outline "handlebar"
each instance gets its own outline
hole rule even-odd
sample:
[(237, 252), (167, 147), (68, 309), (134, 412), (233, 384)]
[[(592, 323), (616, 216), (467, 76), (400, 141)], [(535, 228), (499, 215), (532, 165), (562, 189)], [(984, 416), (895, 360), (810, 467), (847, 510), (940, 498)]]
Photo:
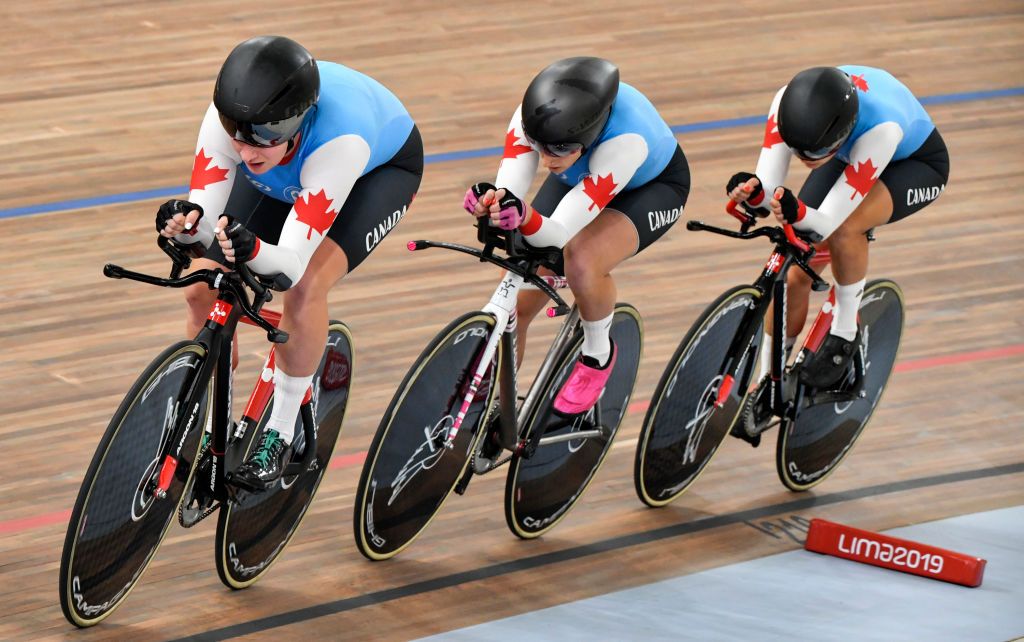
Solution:
[[(172, 265), (168, 279), (132, 271), (114, 264), (106, 264), (102, 270), (105, 277), (117, 279), (128, 279), (162, 287), (181, 288), (198, 283), (206, 283), (211, 290), (228, 290), (234, 295), (243, 314), (267, 332), (268, 340), (275, 343), (285, 343), (289, 334), (277, 328), (258, 313), (264, 304), (272, 300), (271, 289), (274, 283), (264, 284), (244, 263), (236, 265), (236, 271), (226, 272), (220, 269), (200, 269), (181, 278), (180, 273), (191, 265), (191, 260), (197, 256), (192, 248), (160, 235), (157, 245), (172, 259)], [(246, 287), (254, 293), (251, 302)]]
[(798, 237), (792, 225), (761, 227), (751, 231), (750, 227), (756, 224), (756, 217), (747, 211), (739, 210), (735, 201), (729, 201), (725, 209), (728, 213), (741, 222), (741, 227), (738, 232), (706, 224), (702, 221), (696, 220), (688, 221), (686, 226), (689, 231), (707, 231), (725, 236), (744, 240), (761, 237), (766, 237), (775, 243), (791, 250), (789, 254), (793, 260), (812, 280), (812, 288), (816, 291), (826, 291), (830, 286), (807, 263), (814, 255), (817, 248)]
[[(726, 206), (726, 212), (740, 220), (743, 225), (742, 230), (744, 231), (756, 223), (756, 218), (748, 211), (742, 211), (738, 210), (739, 204), (729, 199)], [(782, 227), (789, 243), (802, 252), (806, 253), (810, 250), (810, 245), (798, 237), (792, 225), (785, 223)], [(768, 211), (761, 208), (757, 208), (764, 212), (763, 214), (758, 214), (759, 219), (768, 215)]]
[[(407, 249), (412, 252), (430, 248), (440, 248), (456, 251), (477, 257), (482, 262), (489, 262), (520, 276), (546, 294), (556, 305), (553, 316), (565, 315), (569, 310), (569, 306), (545, 280), (535, 272), (541, 265), (554, 263), (560, 254), (560, 248), (534, 248), (527, 245), (517, 230), (505, 230), (485, 224), (478, 224), (478, 239), (485, 247), (478, 249), (458, 244), (425, 240), (415, 240), (407, 242)], [(496, 256), (493, 251), (499, 248), (505, 252), (507, 256)]]

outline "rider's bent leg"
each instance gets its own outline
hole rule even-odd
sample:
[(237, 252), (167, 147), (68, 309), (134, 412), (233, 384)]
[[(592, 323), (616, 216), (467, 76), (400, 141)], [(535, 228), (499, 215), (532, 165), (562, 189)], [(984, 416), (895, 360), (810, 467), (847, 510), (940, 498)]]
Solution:
[[(517, 299), (516, 322), (517, 333), (516, 337), (517, 341), (517, 368), (521, 366), (525, 352), (525, 348), (529, 325), (539, 312), (550, 300), (547, 295), (538, 290), (521, 290)], [(554, 275), (553, 271), (547, 268), (542, 267), (538, 269), (538, 274), (543, 276)]]
[(291, 458), (296, 420), (301, 405), (323, 353), (328, 327), (327, 294), (331, 287), (348, 272), (347, 256), (332, 239), (325, 239), (314, 254), (302, 278), (290, 289), (284, 293), (282, 316), (280, 327), (290, 335), (288, 341), (276, 347), (274, 382), (275, 386), (271, 415), (256, 447), (252, 450), (248, 459), (235, 473), (235, 478), (245, 485), (255, 487), (266, 486), (276, 481)]
[(866, 235), (869, 230), (888, 222), (893, 212), (893, 202), (888, 188), (879, 180), (846, 221), (828, 238), (831, 255), (832, 270), (835, 281), (836, 302), (830, 332), (816, 353), (809, 357), (801, 372), (801, 379), (806, 384), (821, 388), (833, 385), (842, 377), (859, 345), (859, 335), (857, 316), (864, 289), (868, 264), (868, 240)]
[(616, 358), (615, 346), (610, 339), (610, 330), (617, 293), (615, 283), (610, 273), (613, 268), (636, 252), (639, 240), (634, 224), (623, 213), (607, 208), (589, 225), (578, 233), (564, 248), (565, 272), (579, 309), (584, 332), (584, 343), (579, 360), (555, 399), (554, 408), (564, 414), (578, 414), (589, 410), (597, 401), (612, 371)]

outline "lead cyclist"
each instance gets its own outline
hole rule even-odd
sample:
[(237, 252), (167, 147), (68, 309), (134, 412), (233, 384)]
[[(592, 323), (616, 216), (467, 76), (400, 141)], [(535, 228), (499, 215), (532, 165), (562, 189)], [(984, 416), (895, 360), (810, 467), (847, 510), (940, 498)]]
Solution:
[[(155, 225), (161, 234), (192, 246), (202, 258), (193, 263), (195, 269), (221, 267), (243, 261), (256, 273), (274, 277), (284, 291), (281, 328), (290, 334), (289, 341), (277, 347), (273, 370), (274, 394), (270, 418), (249, 457), (235, 472), (233, 480), (256, 492), (277, 482), (291, 457), (296, 417), (323, 352), (328, 329), (327, 294), (332, 286), (366, 259), (405, 214), (419, 186), (423, 169), (423, 145), (416, 125), (398, 98), (376, 80), (342, 65), (317, 60), (298, 42), (279, 36), (259, 36), (239, 44), (227, 57), (217, 78), (213, 99), (200, 128), (188, 200), (171, 199), (159, 207)], [(200, 284), (186, 289), (188, 335), (193, 336), (204, 324), (217, 293)], [(233, 366), (239, 361), (235, 344)]]

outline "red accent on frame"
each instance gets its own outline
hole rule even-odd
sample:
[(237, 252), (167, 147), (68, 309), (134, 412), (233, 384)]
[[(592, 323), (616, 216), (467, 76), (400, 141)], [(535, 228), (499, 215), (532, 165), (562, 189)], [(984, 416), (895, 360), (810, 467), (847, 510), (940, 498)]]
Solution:
[[(266, 362), (253, 391), (250, 396), (243, 414), (247, 417), (257, 420), (262, 416), (273, 391), (273, 372), (275, 368), (275, 349), (273, 346)], [(270, 377), (264, 376), (269, 372)]]
[(780, 270), (784, 260), (781, 254), (773, 252), (765, 266), (765, 271), (777, 274)]
[[(260, 311), (260, 316), (272, 324), (275, 328), (279, 327), (282, 313), (265, 309)], [(254, 322), (246, 316), (241, 317), (241, 321), (250, 325), (257, 326)]]
[(814, 267), (830, 264), (831, 260), (830, 250), (826, 248), (824, 249), (818, 249), (818, 250), (808, 263), (809, 266)]
[(170, 455), (167, 455), (164, 461), (158, 477), (158, 489), (166, 492), (169, 489), (178, 461)]
[(719, 408), (723, 407), (728, 398), (734, 383), (734, 378), (730, 375), (726, 375), (723, 379), (719, 388), (715, 406)]
[(933, 579), (974, 587), (980, 586), (987, 561), (984, 559), (908, 540), (893, 537), (815, 518), (811, 520), (805, 546), (807, 550)]
[(830, 290), (827, 302), (823, 305), (817, 316), (811, 329), (808, 334), (803, 346), (812, 352), (816, 352), (821, 345), (830, 330), (835, 302), (835, 290), (834, 287)]
[(217, 299), (208, 315), (208, 319), (209, 319), (223, 326), (224, 325), (233, 306), (225, 301)]

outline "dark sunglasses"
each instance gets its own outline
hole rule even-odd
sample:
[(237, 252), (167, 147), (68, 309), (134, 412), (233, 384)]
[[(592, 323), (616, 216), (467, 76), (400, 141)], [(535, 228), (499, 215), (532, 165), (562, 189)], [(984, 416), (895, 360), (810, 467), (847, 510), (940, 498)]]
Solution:
[(299, 114), (282, 120), (265, 123), (251, 123), (237, 121), (219, 113), (220, 122), (227, 133), (234, 139), (249, 145), (260, 147), (273, 147), (288, 141), (296, 134), (301, 126), (308, 109)]
[(562, 158), (567, 157), (577, 152), (585, 152), (585, 145), (576, 142), (556, 143), (542, 143), (535, 141), (524, 133), (524, 136), (531, 148), (541, 153), (556, 157)]
[(845, 140), (846, 139), (839, 140), (839, 142), (828, 147), (809, 151), (791, 148), (794, 153), (800, 158), (807, 161), (817, 161), (825, 158), (836, 152)]

